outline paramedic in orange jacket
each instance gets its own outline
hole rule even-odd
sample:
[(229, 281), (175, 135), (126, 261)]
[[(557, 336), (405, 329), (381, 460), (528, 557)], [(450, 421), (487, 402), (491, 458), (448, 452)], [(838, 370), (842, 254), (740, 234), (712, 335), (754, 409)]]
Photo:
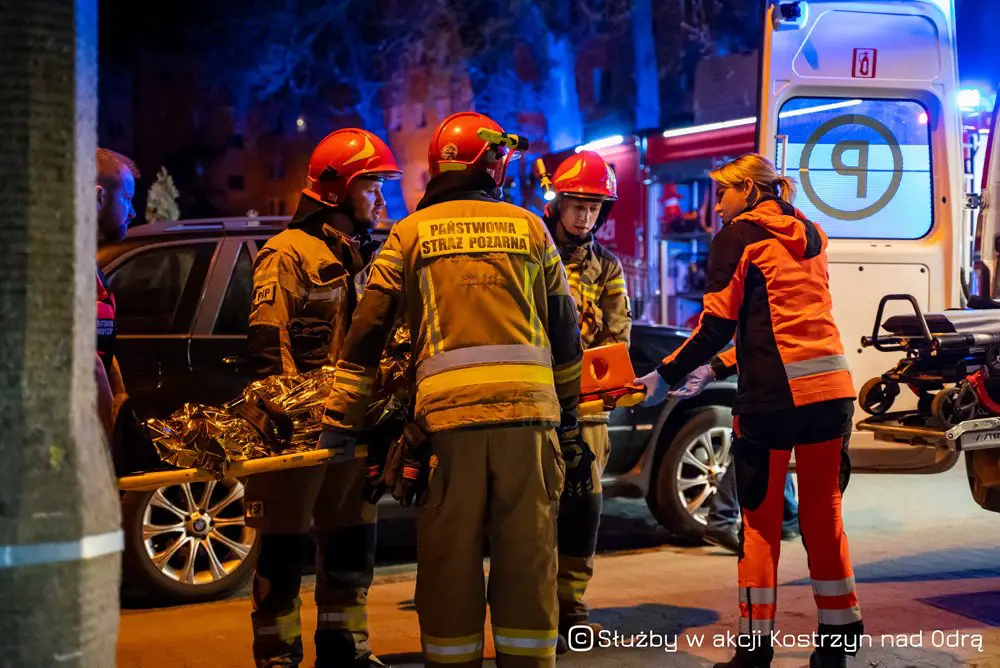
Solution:
[[(709, 174), (719, 187), (716, 209), (725, 223), (711, 244), (703, 317), (689, 339), (654, 372), (638, 380), (647, 386), (648, 403), (697, 394), (711, 379), (729, 376), (739, 364), (739, 387), (734, 406), (734, 458), (743, 523), (739, 564), (740, 644), (733, 659), (716, 667), (740, 668), (769, 666), (774, 655), (769, 636), (774, 629), (778, 556), (780, 551), (785, 477), (793, 449), (800, 485), (800, 525), (807, 552), (819, 623), (810, 668), (846, 665), (846, 654), (854, 654), (863, 626), (841, 513), (841, 499), (851, 471), (847, 451), (852, 425), (854, 389), (839, 332), (833, 319), (824, 232), (790, 204), (794, 184), (786, 177), (779, 177), (771, 163), (758, 154), (747, 154)], [(735, 355), (716, 356), (735, 335)]]

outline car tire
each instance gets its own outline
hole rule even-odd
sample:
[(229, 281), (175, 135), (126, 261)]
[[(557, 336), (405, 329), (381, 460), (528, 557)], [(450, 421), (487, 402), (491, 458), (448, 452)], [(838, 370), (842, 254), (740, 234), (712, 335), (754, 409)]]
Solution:
[(662, 448), (658, 454), (653, 481), (647, 499), (651, 512), (661, 525), (676, 536), (693, 541), (701, 541), (706, 527), (705, 518), (713, 500), (720, 480), (731, 460), (732, 431), (732, 415), (729, 408), (718, 406), (708, 406), (691, 413), (683, 423), (661, 437)]
[(124, 592), (138, 593), (161, 603), (182, 604), (215, 600), (226, 596), (245, 585), (252, 575), (259, 547), (256, 533), (244, 524), (243, 484), (211, 481), (169, 486), (153, 492), (126, 492), (121, 499), (124, 540), (123, 567)]

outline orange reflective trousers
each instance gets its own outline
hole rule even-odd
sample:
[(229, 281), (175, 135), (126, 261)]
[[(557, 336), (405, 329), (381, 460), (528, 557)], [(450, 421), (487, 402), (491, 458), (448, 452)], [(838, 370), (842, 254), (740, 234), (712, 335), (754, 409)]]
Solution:
[(859, 636), (863, 633), (862, 619), (841, 511), (842, 496), (851, 474), (847, 449), (852, 428), (853, 400), (844, 399), (817, 403), (781, 411), (740, 415), (734, 421), (734, 463), (743, 522), (741, 532), (741, 553), (738, 566), (740, 619), (738, 632), (745, 636), (737, 653), (756, 662), (768, 663), (774, 655), (770, 637), (774, 629), (777, 598), (777, 571), (781, 542), (785, 481), (791, 455), (794, 449), (799, 487), (800, 528), (807, 555), (818, 616), (817, 644), (819, 652), (855, 655)]

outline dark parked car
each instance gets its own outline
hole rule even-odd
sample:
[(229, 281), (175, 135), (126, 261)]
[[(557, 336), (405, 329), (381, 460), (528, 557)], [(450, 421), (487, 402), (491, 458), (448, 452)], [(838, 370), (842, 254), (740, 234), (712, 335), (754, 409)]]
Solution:
[[(286, 218), (172, 221), (133, 228), (123, 243), (101, 249), (98, 259), (118, 300), (119, 359), (127, 387), (141, 417), (166, 416), (187, 402), (222, 404), (236, 395), (249, 381), (239, 369), (247, 328), (254, 256), (265, 241), (284, 227)], [(255, 535), (243, 522), (243, 486), (220, 482), (176, 485), (153, 492), (123, 494), (126, 581), (152, 595), (178, 602), (204, 600), (224, 595), (249, 579), (255, 554)], [(644, 497), (660, 524), (677, 534), (697, 541), (703, 531), (705, 513), (729, 458), (731, 438), (731, 407), (736, 384), (716, 383), (694, 400), (648, 408), (638, 407), (613, 411), (610, 425), (612, 448), (604, 483), (606, 496)], [(637, 374), (644, 374), (685, 340), (686, 331), (638, 324), (633, 327), (632, 358)]]

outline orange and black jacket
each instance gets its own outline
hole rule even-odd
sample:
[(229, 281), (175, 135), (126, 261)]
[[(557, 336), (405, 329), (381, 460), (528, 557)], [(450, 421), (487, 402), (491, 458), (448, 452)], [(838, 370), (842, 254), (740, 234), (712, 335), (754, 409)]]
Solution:
[[(710, 359), (717, 378), (724, 378), (739, 369), (739, 387), (733, 410), (735, 414), (786, 409), (834, 399), (855, 398), (853, 383), (838, 330), (833, 318), (826, 251), (828, 241), (824, 232), (790, 204), (770, 197), (724, 226), (712, 241), (703, 311), (698, 327), (681, 347), (664, 360), (658, 371), (672, 388), (680, 384), (690, 372)], [(735, 353), (716, 356), (735, 337)]]

